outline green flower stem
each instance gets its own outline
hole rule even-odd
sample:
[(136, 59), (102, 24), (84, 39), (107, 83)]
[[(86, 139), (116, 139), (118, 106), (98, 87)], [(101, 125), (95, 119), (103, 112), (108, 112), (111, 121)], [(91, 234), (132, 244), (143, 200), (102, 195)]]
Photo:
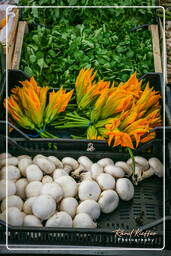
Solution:
[(133, 153), (133, 151), (129, 148), (127, 148), (129, 153), (132, 160), (132, 165), (133, 175), (132, 175), (134, 178), (135, 174), (135, 159)]

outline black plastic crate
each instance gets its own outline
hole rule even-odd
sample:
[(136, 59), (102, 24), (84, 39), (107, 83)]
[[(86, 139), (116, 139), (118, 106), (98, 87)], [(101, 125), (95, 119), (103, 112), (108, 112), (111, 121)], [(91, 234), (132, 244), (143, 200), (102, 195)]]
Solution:
[[(79, 150), (78, 143), (82, 145), (80, 146), (85, 149), (85, 146), (87, 149), (92, 142), (96, 150), (112, 151), (116, 151), (119, 149), (114, 149), (111, 147), (109, 147), (106, 141), (95, 140), (79, 139), (81, 140), (77, 139), (68, 138), (68, 134), (67, 131), (69, 130), (62, 131), (62, 134), (57, 134), (58, 130), (57, 132), (54, 128), (49, 128), (49, 132), (50, 132), (55, 135), (60, 137), (60, 139), (56, 139), (56, 141), (59, 141), (59, 146), (62, 142), (63, 147), (72, 148), (74, 147), (75, 150)], [(163, 89), (162, 73), (158, 73), (150, 72), (152, 73), (147, 73), (141, 77), (145, 82), (149, 81), (151, 87), (161, 92), (162, 95)], [(28, 77), (23, 71), (17, 70), (9, 70), (8, 73), (8, 89), (9, 93), (12, 88), (19, 84), (18, 82), (23, 80), (28, 79)], [(15, 126), (15, 125), (8, 123), (14, 128), (12, 132), (8, 134), (10, 135), (8, 136), (15, 138), (24, 136), (26, 138), (32, 140), (36, 137), (35, 131), (26, 130)], [(5, 109), (4, 109), (2, 101), (0, 103), (0, 109), (3, 109), (0, 113), (0, 120), (5, 120)], [(0, 121), (1, 125), (0, 126), (0, 134), (5, 134), (6, 128), (2, 123), (4, 123)], [(157, 132), (157, 138), (161, 138), (162, 134), (161, 127), (159, 128), (154, 128)], [(166, 123), (168, 126), (169, 122), (169, 118), (167, 118)], [(3, 97), (4, 99), (5, 97), (5, 92), (4, 90)], [(4, 83), (6, 83), (6, 79), (5, 78)], [(78, 132), (81, 129), (77, 129)], [(5, 89), (5, 84), (4, 87)]]
[[(96, 246), (114, 247), (149, 248), (163, 248), (163, 236), (162, 232), (163, 228), (163, 180), (156, 177), (152, 177), (146, 180), (145, 180), (135, 187), (135, 195), (132, 201), (127, 202), (123, 201), (120, 201), (119, 206), (113, 213), (105, 215), (103, 213), (98, 220), (98, 229), (92, 229), (59, 228), (11, 227), (10, 225), (8, 235), (9, 247), (15, 244), (44, 245), (48, 246), (53, 245), (65, 245)], [(16, 139), (8, 138), (8, 151), (14, 155), (27, 154), (34, 156), (35, 154), (54, 155), (61, 159), (65, 156), (71, 156), (77, 159), (80, 155), (86, 155), (95, 162), (99, 159), (105, 157), (111, 157), (114, 161), (123, 160), (127, 160), (129, 157), (128, 153), (117, 153), (101, 151), (88, 152), (80, 146), (80, 150), (56, 150), (55, 147), (49, 148), (48, 144), (52, 142), (51, 140), (36, 139), (32, 141), (28, 141), (23, 138)], [(163, 160), (162, 144), (162, 140), (156, 140), (145, 144), (133, 154), (143, 156), (149, 158), (155, 156)], [(150, 230), (158, 233), (156, 236), (151, 236), (147, 238), (140, 236), (131, 237), (127, 235), (121, 237), (115, 236), (114, 230), (119, 229), (129, 231), (140, 228), (146, 230)], [(0, 136), (1, 152), (5, 152), (5, 136)], [(166, 203), (167, 215), (171, 215), (171, 210), (169, 207), (170, 199), (169, 194), (167, 194)], [(0, 238), (5, 241), (5, 227), (3, 224), (0, 229)], [(139, 226), (135, 218), (140, 218), (144, 211), (143, 226)], [(165, 173), (169, 176), (169, 170)], [(53, 142), (54, 145), (59, 142)], [(167, 163), (165, 167), (169, 167)]]

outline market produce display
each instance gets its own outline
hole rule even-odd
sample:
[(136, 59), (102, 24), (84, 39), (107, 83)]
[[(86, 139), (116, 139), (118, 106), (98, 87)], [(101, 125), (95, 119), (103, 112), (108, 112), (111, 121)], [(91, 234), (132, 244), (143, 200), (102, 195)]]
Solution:
[[(0, 156), (0, 194), (1, 208), (0, 219), (6, 222), (6, 202), (8, 202), (8, 223), (15, 226), (56, 227), (93, 228), (99, 227), (97, 221), (101, 214), (108, 214), (116, 210), (119, 205), (120, 200), (127, 201), (134, 199), (134, 186), (131, 179), (137, 177), (137, 183), (155, 174), (159, 177), (163, 177), (163, 166), (161, 162), (158, 158), (154, 157), (147, 159), (141, 156), (135, 156), (136, 173), (133, 177), (132, 158), (128, 159), (127, 162), (119, 161), (114, 163), (112, 159), (108, 158), (101, 159), (95, 163), (86, 156), (80, 156), (77, 160), (71, 157), (65, 157), (61, 160), (54, 156), (35, 155), (33, 158), (28, 155), (21, 155), (17, 157), (3, 152)], [(6, 177), (8, 171), (8, 197), (6, 197)]]
[[(114, 80), (118, 83), (121, 81), (125, 82), (129, 77), (132, 72), (136, 71), (139, 76), (154, 71), (151, 34), (149, 30), (142, 30), (131, 32), (134, 27), (146, 24), (152, 24), (155, 22), (154, 18), (155, 14), (154, 9), (130, 8), (121, 9), (109, 8), (104, 9), (78, 8), (70, 9), (66, 8), (56, 9), (37, 9), (23, 9), (23, 19), (28, 21), (30, 30), (24, 39), (24, 43), (22, 52), (21, 67), (29, 76), (34, 76), (40, 85), (45, 84), (51, 87), (57, 87), (64, 86), (67, 88), (73, 88), (77, 72), (82, 68), (87, 68), (94, 67), (98, 72), (98, 78), (102, 77), (110, 81)], [(152, 1), (144, 1), (130, 0), (121, 1), (95, 0), (86, 0), (76, 1), (64, 0), (57, 3), (61, 6), (97, 6), (120, 5), (122, 6), (153, 5)], [(33, 5), (56, 5), (56, 1), (52, 1), (41, 0), (37, 1), (31, 0), (28, 1), (22, 0), (20, 4), (32, 6)]]

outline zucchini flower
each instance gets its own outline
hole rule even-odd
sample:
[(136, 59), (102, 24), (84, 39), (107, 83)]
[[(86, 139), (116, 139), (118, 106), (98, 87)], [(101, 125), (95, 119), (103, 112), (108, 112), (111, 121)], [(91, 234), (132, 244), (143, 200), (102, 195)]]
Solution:
[(88, 107), (93, 103), (94, 103), (98, 96), (105, 90), (109, 88), (110, 82), (106, 82), (102, 80), (101, 79), (98, 83), (94, 82), (93, 82), (96, 75), (96, 71), (93, 75), (93, 69), (91, 68), (89, 69), (81, 69), (75, 83), (76, 90), (76, 94), (78, 107), (81, 111), (82, 110)]
[(66, 93), (66, 90), (65, 90), (61, 87), (57, 92), (53, 91), (49, 93), (49, 102), (45, 110), (45, 116), (44, 114), (45, 124), (47, 124), (53, 121), (58, 117), (59, 113), (64, 112), (73, 94), (73, 90), (69, 91), (71, 92)]
[(18, 103), (15, 99), (14, 95), (8, 97), (7, 101), (5, 98), (4, 103), (4, 107), (7, 108), (8, 111), (17, 124), (26, 129), (34, 129), (35, 127), (34, 123), (26, 116), (25, 115), (21, 109)]

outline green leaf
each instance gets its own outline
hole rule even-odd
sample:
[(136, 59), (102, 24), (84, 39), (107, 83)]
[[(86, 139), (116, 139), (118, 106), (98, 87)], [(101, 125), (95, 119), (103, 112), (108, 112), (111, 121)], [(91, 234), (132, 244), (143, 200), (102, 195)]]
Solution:
[(27, 65), (24, 69), (24, 71), (29, 77), (33, 76), (33, 72), (31, 68), (28, 66)]
[(43, 70), (44, 64), (44, 60), (45, 59), (41, 58), (39, 59), (38, 59), (37, 63), (41, 70), (42, 68)]
[(30, 62), (32, 63), (36, 62), (36, 56), (35, 55), (31, 55), (29, 58)]

